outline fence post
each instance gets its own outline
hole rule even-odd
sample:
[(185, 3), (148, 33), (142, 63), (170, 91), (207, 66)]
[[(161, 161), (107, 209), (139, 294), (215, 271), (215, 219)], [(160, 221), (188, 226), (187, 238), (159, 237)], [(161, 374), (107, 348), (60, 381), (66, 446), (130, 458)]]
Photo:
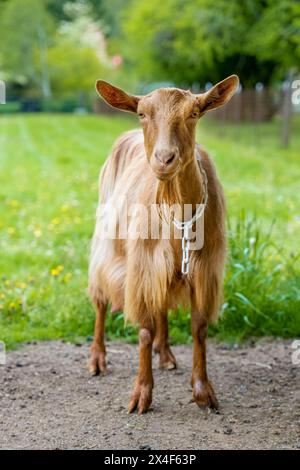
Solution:
[(282, 117), (283, 121), (282, 126), (282, 145), (284, 148), (288, 147), (290, 138), (291, 119), (292, 113), (292, 96), (291, 83), (290, 78), (283, 83), (283, 96)]

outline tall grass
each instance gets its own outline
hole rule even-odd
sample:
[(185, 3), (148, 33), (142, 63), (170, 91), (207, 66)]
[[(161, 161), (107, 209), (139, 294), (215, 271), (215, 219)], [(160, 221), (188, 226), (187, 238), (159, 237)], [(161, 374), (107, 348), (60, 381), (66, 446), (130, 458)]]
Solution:
[[(228, 255), (226, 267), (224, 295), (224, 302), (222, 306), (218, 323), (210, 327), (210, 334), (227, 341), (239, 341), (249, 337), (256, 337), (267, 335), (286, 338), (300, 335), (300, 254), (287, 256), (283, 250), (275, 245), (272, 239), (273, 223), (268, 232), (263, 232), (255, 218), (248, 218), (242, 214), (237, 220), (228, 223)], [(171, 315), (171, 332), (174, 338), (183, 341), (188, 341), (189, 313), (180, 311)]]
[(242, 216), (235, 224), (229, 224), (229, 254), (226, 272), (225, 285), (225, 302), (222, 309), (221, 320), (215, 330), (220, 336), (232, 335), (239, 338), (250, 336), (272, 335), (283, 337), (289, 337), (300, 334), (300, 266), (299, 261), (300, 255), (287, 254), (273, 242), (271, 225), (269, 232), (264, 233), (255, 219)]

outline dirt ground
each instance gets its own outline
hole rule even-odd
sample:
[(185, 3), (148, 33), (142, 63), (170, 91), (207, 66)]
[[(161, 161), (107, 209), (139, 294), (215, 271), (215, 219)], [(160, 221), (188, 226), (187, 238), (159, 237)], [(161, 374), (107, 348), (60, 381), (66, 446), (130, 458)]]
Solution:
[(19, 350), (8, 354), (6, 366), (0, 366), (0, 448), (5, 449), (156, 449), (300, 449), (300, 411), (299, 407), (300, 391), (299, 381), (300, 366), (293, 365), (291, 359), (291, 342), (263, 340), (253, 346), (233, 348), (211, 341), (209, 345), (208, 358), (210, 376), (221, 405), (219, 413), (201, 411), (191, 400), (191, 390), (190, 383), (192, 346), (177, 346), (173, 348), (180, 367), (174, 371), (160, 371), (157, 367), (157, 357), (154, 361), (154, 377), (155, 383), (153, 404), (149, 413), (141, 416), (127, 414), (127, 406), (138, 362), (137, 346), (119, 343), (109, 343), (107, 348), (109, 372), (107, 376), (89, 377), (86, 368), (89, 345), (78, 346), (62, 342), (50, 342), (30, 344)]

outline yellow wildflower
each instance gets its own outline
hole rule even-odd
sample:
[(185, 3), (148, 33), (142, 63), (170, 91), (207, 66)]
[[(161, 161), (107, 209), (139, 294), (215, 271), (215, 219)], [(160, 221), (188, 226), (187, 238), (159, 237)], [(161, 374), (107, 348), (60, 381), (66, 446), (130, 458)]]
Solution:
[(65, 266), (60, 265), (56, 267), (51, 269), (51, 275), (55, 277), (56, 277), (63, 271), (64, 267)]

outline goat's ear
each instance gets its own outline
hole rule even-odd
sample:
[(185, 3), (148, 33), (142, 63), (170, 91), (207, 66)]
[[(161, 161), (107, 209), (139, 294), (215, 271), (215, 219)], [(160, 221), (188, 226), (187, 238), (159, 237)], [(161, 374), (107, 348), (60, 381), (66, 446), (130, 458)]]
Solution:
[(232, 75), (220, 82), (214, 86), (204, 94), (200, 95), (202, 103), (201, 112), (205, 112), (214, 109), (223, 105), (227, 103), (232, 97), (236, 91), (239, 84), (239, 79), (237, 75)]
[(122, 90), (102, 80), (98, 80), (96, 83), (96, 89), (98, 93), (110, 106), (126, 111), (136, 113), (138, 104), (139, 98), (135, 96), (127, 94)]

